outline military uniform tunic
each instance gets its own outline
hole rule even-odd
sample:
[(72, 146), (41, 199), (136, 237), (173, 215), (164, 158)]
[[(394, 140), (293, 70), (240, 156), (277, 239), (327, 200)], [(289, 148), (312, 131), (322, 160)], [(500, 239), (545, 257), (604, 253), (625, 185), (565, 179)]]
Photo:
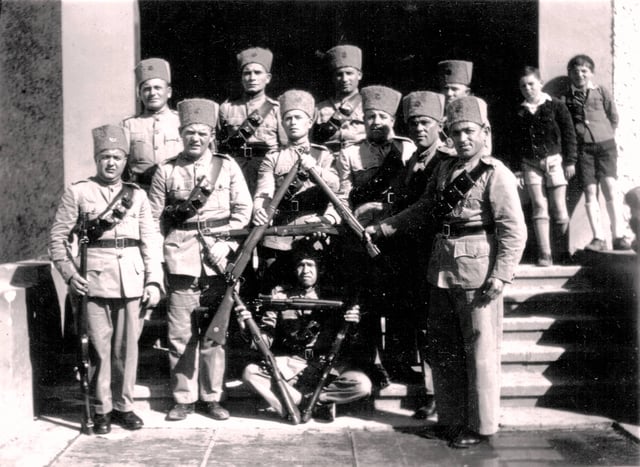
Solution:
[[(198, 322), (192, 311), (200, 305), (215, 306), (225, 287), (224, 280), (220, 275), (220, 270), (207, 262), (205, 249), (196, 229), (171, 226), (165, 235), (164, 254), (169, 286), (169, 310), (168, 323), (173, 395), (177, 403), (193, 403), (199, 398), (204, 401), (219, 401), (222, 393), (225, 364), (225, 349), (220, 345), (210, 346), (196, 337), (205, 325)], [(201, 208), (185, 223), (206, 222), (213, 228), (221, 230), (243, 228), (248, 225), (251, 214), (251, 199), (241, 170), (233, 159), (225, 155), (213, 154), (208, 150), (199, 159), (194, 161), (182, 153), (161, 165), (154, 176), (149, 194), (154, 217), (159, 220), (166, 205), (186, 200), (201, 177), (205, 177), (212, 191)], [(216, 242), (212, 237), (204, 237), (209, 246)], [(236, 241), (227, 241), (232, 250), (238, 246)], [(225, 262), (218, 267), (225, 268)]]
[[(88, 311), (88, 331), (90, 340), (96, 351), (97, 360), (92, 362), (97, 366), (96, 378), (96, 413), (103, 414), (111, 412), (112, 408), (125, 412), (133, 409), (133, 399), (138, 357), (138, 339), (143, 323), (140, 302), (145, 286), (153, 283), (161, 289), (164, 283), (161, 262), (161, 252), (162, 238), (154, 221), (146, 194), (135, 185), (127, 184), (132, 188), (131, 207), (127, 209), (123, 218), (112, 228), (104, 232), (99, 240), (139, 240), (139, 246), (117, 247), (99, 247), (94, 243), (87, 248)], [(65, 243), (80, 214), (88, 212), (90, 220), (100, 216), (122, 189), (124, 183), (105, 184), (95, 177), (71, 185), (65, 190), (58, 208), (50, 234), (49, 249), (52, 261), (67, 283), (77, 271), (76, 265), (80, 263), (70, 258)]]
[(260, 148), (260, 152), (256, 152), (257, 156), (247, 157), (240, 155), (234, 155), (235, 160), (240, 166), (247, 182), (251, 195), (255, 193), (258, 169), (266, 150), (276, 150), (278, 146), (287, 142), (287, 137), (282, 127), (278, 101), (263, 95), (256, 98), (249, 98), (245, 96), (235, 100), (228, 100), (220, 104), (218, 124), (221, 136), (233, 134), (245, 121), (252, 112), (257, 111), (267, 102), (271, 104), (271, 108), (264, 118), (263, 122), (258, 127), (255, 132), (247, 141), (247, 146)]
[(121, 124), (128, 139), (130, 148), (128, 162), (130, 168), (133, 174), (133, 180), (148, 191), (154, 173), (158, 165), (168, 158), (176, 156), (183, 150), (183, 144), (179, 131), (180, 123), (178, 113), (168, 107), (158, 112), (149, 114), (145, 113), (123, 120)]
[(342, 150), (337, 161), (337, 167), (340, 179), (340, 195), (347, 198), (352, 188), (364, 185), (375, 176), (387, 156), (392, 150), (392, 146), (401, 153), (401, 157), (403, 164), (407, 162), (416, 149), (415, 144), (406, 138), (396, 136), (392, 136), (389, 140), (381, 144), (374, 143), (368, 140), (361, 141), (361, 142), (347, 147)]
[(339, 128), (334, 135), (325, 141), (315, 140), (318, 143), (325, 145), (333, 151), (338, 151), (346, 145), (360, 141), (366, 138), (364, 123), (364, 112), (362, 106), (362, 98), (358, 92), (356, 92), (345, 99), (340, 100), (333, 98), (321, 102), (316, 106), (317, 116), (315, 124), (316, 128), (320, 125), (325, 124), (330, 121), (336, 112), (340, 113), (340, 108), (346, 104), (352, 109), (351, 113), (348, 117), (344, 118)]
[[(322, 357), (327, 354), (343, 320), (343, 312), (338, 310), (302, 310), (289, 309), (280, 311), (265, 311), (260, 326), (267, 343), (272, 347), (278, 368), (289, 387), (289, 391), (295, 403), (299, 404), (303, 396), (312, 393), (319, 379), (322, 363)], [(334, 366), (335, 377), (325, 387), (320, 397), (320, 402), (332, 402), (343, 404), (355, 401), (371, 394), (372, 385), (367, 375), (356, 367), (357, 363), (352, 357), (353, 333), (347, 339)], [(271, 376), (262, 366), (251, 364), (244, 369), (243, 381), (261, 395), (282, 417), (286, 415), (281, 403), (271, 388)], [(276, 287), (271, 294), (274, 299), (297, 298), (319, 299), (316, 288), (303, 289), (298, 287), (290, 288)]]
[[(501, 295), (486, 304), (482, 303), (483, 288), (488, 278), (496, 278), (506, 283), (511, 282), (526, 241), (526, 227), (517, 191), (517, 180), (503, 163), (490, 156), (482, 156), (477, 163), (488, 166), (474, 185), (443, 222), (449, 226), (436, 236), (429, 262), (427, 279), (431, 286), (428, 328), (436, 401), (440, 423), (447, 425), (462, 425), (483, 435), (493, 434), (498, 430), (500, 391), (500, 347), (502, 335), (503, 304)], [(440, 164), (423, 197), (408, 209), (382, 222), (380, 226), (383, 234), (389, 237), (397, 232), (419, 229), (429, 221), (429, 213), (442, 190), (461, 170), (458, 158), (451, 158)], [(458, 235), (447, 235), (447, 231), (462, 232)]]
[[(316, 161), (316, 169), (322, 178), (333, 191), (337, 192), (339, 187), (339, 181), (337, 173), (334, 167), (334, 159), (331, 153), (323, 146), (312, 144), (305, 147), (287, 146), (278, 151), (272, 151), (266, 155), (260, 166), (255, 197), (270, 200), (298, 159), (297, 150), (308, 151)], [(340, 218), (321, 189), (308, 177), (294, 182), (295, 190), (291, 196), (287, 196), (280, 204), (274, 220), (274, 225), (278, 225), (304, 223), (305, 219), (312, 215), (323, 215), (331, 217), (336, 223)], [(288, 237), (266, 237), (263, 244), (270, 248), (289, 250), (293, 239)], [(304, 177), (304, 172), (300, 175)]]

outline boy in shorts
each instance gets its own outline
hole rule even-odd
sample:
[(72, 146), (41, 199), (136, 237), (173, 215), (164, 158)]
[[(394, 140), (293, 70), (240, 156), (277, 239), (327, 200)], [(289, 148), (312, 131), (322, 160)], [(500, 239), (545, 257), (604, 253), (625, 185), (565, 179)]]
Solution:
[[(519, 86), (524, 100), (517, 110), (514, 127), (514, 139), (516, 143), (517, 154), (521, 157), (521, 174), (530, 196), (533, 208), (532, 218), (538, 249), (538, 266), (551, 266), (553, 252), (557, 261), (565, 262), (569, 259), (567, 236), (569, 218), (566, 202), (566, 193), (567, 179), (574, 176), (577, 157), (576, 148), (576, 138), (571, 115), (563, 103), (543, 92), (543, 83), (539, 70), (534, 67), (527, 66), (520, 73)], [(550, 234), (550, 210), (553, 218), (553, 228), (554, 248), (551, 247)]]
[(615, 129), (618, 123), (618, 114), (610, 92), (605, 88), (592, 82), (595, 66), (593, 61), (588, 55), (577, 55), (570, 60), (567, 66), (568, 75), (572, 84), (565, 96), (564, 100), (571, 114), (575, 127), (578, 145), (580, 179), (585, 195), (585, 204), (589, 221), (593, 234), (593, 240), (584, 248), (593, 251), (601, 251), (606, 249), (604, 232), (601, 224), (597, 190), (599, 184), (604, 195), (611, 225), (613, 250), (627, 250), (631, 248), (630, 240), (623, 236), (624, 227), (617, 185), (617, 149), (615, 139)]

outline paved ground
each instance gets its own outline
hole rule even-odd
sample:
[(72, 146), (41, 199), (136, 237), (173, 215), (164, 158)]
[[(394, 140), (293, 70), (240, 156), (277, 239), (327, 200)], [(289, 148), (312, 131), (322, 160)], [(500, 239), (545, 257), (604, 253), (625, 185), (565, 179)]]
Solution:
[(640, 465), (640, 449), (635, 438), (607, 419), (548, 409), (503, 409), (502, 429), (489, 446), (462, 451), (449, 449), (443, 441), (424, 439), (418, 435), (424, 423), (410, 419), (408, 411), (397, 410), (393, 412), (373, 411), (340, 415), (334, 423), (325, 424), (312, 421), (304, 425), (294, 426), (272, 419), (265, 419), (254, 414), (254, 407), (246, 401), (230, 401), (229, 407), (234, 415), (229, 421), (217, 422), (196, 413), (183, 422), (165, 422), (163, 407), (142, 407), (137, 412), (145, 419), (145, 428), (132, 433), (115, 426), (111, 434), (102, 436), (85, 436), (78, 433), (77, 412), (53, 413), (23, 427), (4, 426), (4, 437), (0, 446), (0, 466), (148, 466), (272, 466), (289, 465), (312, 466), (493, 466)]

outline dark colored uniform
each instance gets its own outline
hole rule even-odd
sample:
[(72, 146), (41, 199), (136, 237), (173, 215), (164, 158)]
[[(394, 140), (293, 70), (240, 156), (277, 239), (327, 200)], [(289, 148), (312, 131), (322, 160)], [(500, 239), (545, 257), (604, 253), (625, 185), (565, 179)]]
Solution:
[[(327, 354), (338, 331), (344, 322), (342, 311), (334, 310), (293, 310), (267, 311), (261, 321), (261, 328), (275, 355), (278, 367), (289, 386), (294, 403), (299, 404), (303, 397), (312, 393), (319, 379), (323, 365), (322, 356)], [(321, 403), (346, 404), (370, 395), (372, 386), (371, 382), (365, 373), (357, 369), (357, 362), (351, 357), (358, 352), (352, 352), (354, 336), (350, 334), (342, 348), (332, 374), (319, 399)], [(261, 395), (283, 418), (286, 414), (282, 405), (273, 391), (271, 377), (265, 366), (251, 364), (246, 367), (243, 376), (243, 381)], [(319, 298), (314, 288), (307, 290), (299, 288), (285, 289), (278, 287), (272, 292), (273, 298)]]

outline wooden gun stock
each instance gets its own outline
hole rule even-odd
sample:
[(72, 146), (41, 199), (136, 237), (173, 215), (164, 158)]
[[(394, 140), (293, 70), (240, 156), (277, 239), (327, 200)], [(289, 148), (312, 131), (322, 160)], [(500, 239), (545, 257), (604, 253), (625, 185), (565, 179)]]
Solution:
[(233, 303), (233, 293), (246, 267), (251, 259), (251, 253), (260, 241), (274, 216), (278, 206), (284, 197), (289, 186), (293, 182), (297, 175), (300, 163), (299, 159), (289, 172), (278, 189), (275, 193), (266, 210), (267, 214), (267, 219), (265, 223), (254, 227), (244, 242), (234, 262), (228, 265), (226, 274), (227, 286), (224, 296), (212, 320), (205, 333), (205, 338), (213, 341), (213, 344), (223, 345), (226, 341), (226, 336)]
[(374, 258), (380, 255), (380, 249), (364, 235), (365, 229), (355, 217), (351, 211), (338, 197), (321, 177), (315, 166), (311, 167), (308, 171), (315, 183), (319, 186), (329, 199), (342, 219), (348, 226), (363, 242), (366, 250), (370, 257)]
[[(243, 320), (252, 337), (254, 343), (263, 356), (280, 396), (280, 400), (284, 407), (292, 424), (296, 425), (301, 422), (301, 414), (292, 397), (288, 389), (286, 382), (277, 366), (276, 359), (265, 342), (258, 326), (253, 317)], [(233, 295), (234, 300), (237, 304), (247, 308), (237, 293), (234, 290)]]
[(317, 403), (328, 378), (334, 365), (343, 343), (347, 336), (352, 322), (345, 322), (337, 334), (329, 353), (325, 358), (325, 361), (320, 378), (310, 399), (307, 406), (302, 410), (302, 423), (306, 423), (311, 419), (314, 407)]

